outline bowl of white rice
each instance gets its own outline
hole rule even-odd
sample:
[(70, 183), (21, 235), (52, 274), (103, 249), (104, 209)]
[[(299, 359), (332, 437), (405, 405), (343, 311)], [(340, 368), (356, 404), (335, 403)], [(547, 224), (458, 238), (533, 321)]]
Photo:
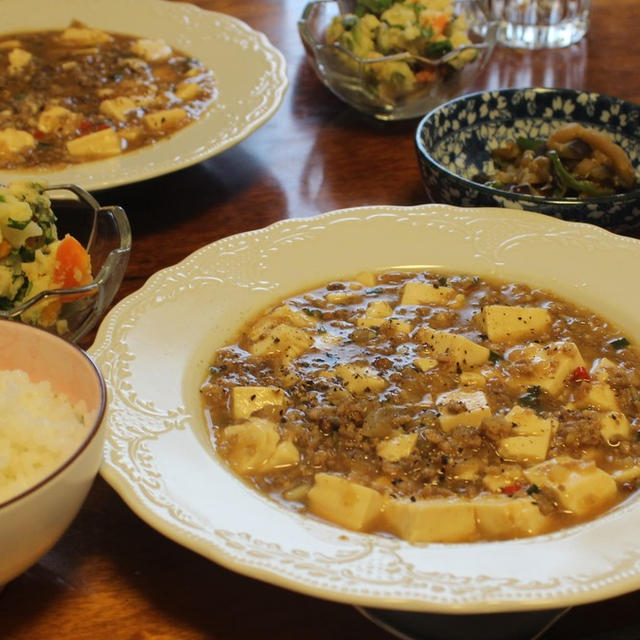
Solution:
[(79, 510), (98, 471), (101, 462), (104, 437), (102, 423), (106, 402), (106, 389), (102, 375), (90, 356), (78, 347), (51, 333), (35, 327), (0, 319), (0, 470), (0, 586), (26, 570), (51, 548), (63, 534)]

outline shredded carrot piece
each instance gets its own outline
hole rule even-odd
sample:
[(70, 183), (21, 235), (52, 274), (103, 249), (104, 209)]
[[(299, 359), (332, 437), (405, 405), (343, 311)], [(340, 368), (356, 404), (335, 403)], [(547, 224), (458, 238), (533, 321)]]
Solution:
[(12, 248), (11, 244), (7, 241), (3, 239), (0, 243), (0, 259), (6, 257), (11, 252)]
[(92, 279), (90, 257), (86, 250), (76, 239), (67, 234), (59, 243), (56, 254), (56, 260), (53, 281), (59, 288), (71, 288), (84, 285), (90, 283)]
[(415, 76), (417, 82), (426, 84), (433, 81), (437, 75), (435, 71), (427, 70), (423, 70), (416, 73)]

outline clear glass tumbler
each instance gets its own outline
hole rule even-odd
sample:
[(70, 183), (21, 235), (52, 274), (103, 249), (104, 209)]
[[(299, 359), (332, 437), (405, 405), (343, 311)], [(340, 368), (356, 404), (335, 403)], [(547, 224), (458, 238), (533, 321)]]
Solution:
[(488, 0), (492, 17), (500, 21), (500, 27), (498, 33), (498, 41), (507, 46), (532, 49), (563, 47), (573, 44), (583, 38), (588, 29), (591, 0)]

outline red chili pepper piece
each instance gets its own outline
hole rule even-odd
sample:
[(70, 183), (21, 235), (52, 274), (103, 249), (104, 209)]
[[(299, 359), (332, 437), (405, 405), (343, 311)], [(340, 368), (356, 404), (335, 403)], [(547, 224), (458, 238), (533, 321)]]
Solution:
[(44, 138), (44, 134), (42, 131), (38, 130), (37, 130), (33, 133), (33, 137), (37, 140), (42, 140), (40, 139)]
[(89, 121), (85, 120), (83, 120), (79, 125), (80, 130), (84, 131), (88, 131), (91, 127), (91, 123)]
[(514, 485), (508, 485), (501, 488), (501, 492), (504, 494), (508, 495), (512, 495), (516, 493), (522, 488), (521, 485), (517, 484), (512, 484)]
[(583, 366), (579, 366), (574, 369), (572, 376), (573, 381), (577, 382), (584, 381), (590, 381), (591, 377), (587, 369)]

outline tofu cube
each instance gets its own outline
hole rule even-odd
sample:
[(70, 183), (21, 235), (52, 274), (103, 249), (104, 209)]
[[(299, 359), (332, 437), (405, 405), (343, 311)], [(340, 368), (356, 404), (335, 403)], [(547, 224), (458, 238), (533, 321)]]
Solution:
[(504, 460), (527, 462), (540, 462), (546, 458), (551, 436), (557, 428), (557, 421), (553, 419), (545, 419), (540, 417), (533, 411), (524, 407), (516, 406), (504, 417), (512, 424), (514, 435), (503, 438), (498, 442), (498, 453)]
[(523, 473), (528, 480), (544, 490), (550, 491), (556, 498), (562, 507), (578, 516), (586, 516), (598, 512), (614, 502), (617, 492), (616, 483), (612, 476), (600, 469), (591, 461), (577, 460), (564, 455), (544, 461), (534, 466), (524, 469)]
[(122, 139), (127, 143), (133, 144), (134, 143), (141, 139), (144, 133), (144, 129), (139, 126), (131, 126), (119, 130), (119, 134)]
[(508, 464), (502, 469), (500, 473), (494, 474), (488, 474), (483, 477), (482, 482), (484, 487), (493, 493), (500, 493), (504, 487), (524, 484), (526, 480), (523, 475), (522, 469), (520, 465), (512, 464)]
[(484, 418), (489, 418), (492, 414), (485, 395), (482, 391), (474, 391), (454, 390), (440, 394), (436, 401), (436, 407), (439, 413), (439, 422), (442, 430), (448, 432), (458, 426), (478, 427)]
[(503, 459), (509, 461), (518, 461), (528, 463), (539, 462), (545, 459), (548, 451), (549, 438), (544, 436), (515, 436), (503, 438), (499, 441), (498, 452)]
[(425, 542), (459, 542), (472, 540), (476, 534), (476, 526), (475, 511), (471, 502), (455, 498), (434, 498), (430, 499), (412, 501), (391, 499), (386, 501), (383, 512), (383, 521), (387, 529), (399, 537), (414, 543)]
[(381, 325), (387, 317), (391, 315), (393, 310), (389, 302), (376, 300), (369, 303), (364, 316), (359, 317), (356, 322), (357, 326), (364, 327), (377, 327)]
[(9, 127), (4, 129), (0, 130), (0, 155), (6, 155), (11, 156), (35, 147), (36, 142), (34, 137), (28, 132)]
[(256, 342), (267, 334), (275, 327), (280, 324), (286, 324), (294, 327), (303, 328), (312, 328), (316, 326), (318, 322), (318, 317), (310, 313), (295, 309), (288, 305), (282, 305), (277, 307), (255, 323), (248, 335), (249, 339)]
[(109, 42), (113, 39), (109, 34), (103, 31), (86, 27), (69, 27), (64, 30), (60, 36), (60, 42), (65, 45), (76, 47), (89, 47)]
[(12, 75), (16, 75), (22, 71), (24, 67), (28, 65), (32, 58), (32, 54), (24, 49), (18, 48), (14, 48), (8, 53), (9, 67), (9, 73)]
[(279, 436), (275, 425), (267, 420), (254, 418), (241, 423), (229, 426), (222, 430), (221, 437), (226, 447), (226, 455), (232, 467), (236, 472), (241, 474), (260, 473), (268, 469), (268, 461), (274, 454), (279, 443)]
[(169, 109), (161, 110), (147, 114), (143, 117), (143, 121), (149, 130), (156, 132), (165, 132), (175, 128), (183, 122), (187, 117), (187, 112), (179, 107)]
[(111, 98), (103, 100), (100, 104), (99, 109), (100, 112), (113, 120), (121, 122), (125, 122), (129, 113), (137, 109), (138, 106), (136, 102), (127, 96), (118, 96), (120, 97)]
[(400, 303), (402, 305), (414, 305), (429, 304), (440, 305), (445, 304), (456, 296), (456, 292), (453, 288), (446, 286), (440, 286), (418, 281), (409, 281), (404, 285)]
[(478, 530), (487, 539), (504, 539), (537, 535), (545, 532), (550, 528), (551, 520), (548, 516), (544, 516), (531, 498), (508, 498), (504, 496), (489, 495), (477, 498), (473, 500)]
[(328, 292), (325, 296), (326, 301), (332, 304), (337, 305), (344, 305), (349, 304), (352, 300), (354, 296), (354, 292), (351, 290), (342, 290), (340, 291), (332, 291)]
[(600, 415), (600, 432), (604, 440), (608, 443), (616, 443), (623, 439), (629, 439), (631, 435), (631, 428), (628, 420), (624, 413), (617, 411), (611, 411)]
[(21, 47), (22, 43), (19, 40), (15, 39), (9, 39), (11, 40), (7, 40), (0, 42), (0, 50), (3, 50), (17, 48)]
[(369, 303), (366, 311), (366, 315), (370, 317), (382, 318), (386, 318), (392, 314), (393, 310), (391, 306), (388, 302), (381, 300), (376, 300)]
[(595, 408), (607, 411), (617, 411), (619, 407), (617, 398), (615, 392), (607, 382), (595, 379), (589, 382), (584, 382), (579, 385), (575, 391), (573, 400), (568, 406), (573, 409)]
[(607, 381), (610, 372), (617, 368), (615, 364), (607, 358), (597, 358), (592, 364), (590, 371), (591, 378), (601, 381)]
[(121, 141), (118, 135), (113, 128), (108, 128), (82, 136), (69, 141), (66, 144), (67, 151), (74, 157), (88, 159), (97, 159), (109, 157), (117, 155), (121, 153)]
[(289, 467), (294, 466), (299, 463), (300, 455), (298, 450), (294, 443), (288, 440), (286, 440), (279, 442), (274, 452), (267, 461), (263, 468), (263, 471), (286, 468)]
[(301, 355), (313, 345), (313, 338), (310, 333), (301, 328), (291, 326), (287, 324), (277, 324), (264, 336), (249, 346), (249, 350), (253, 355), (264, 356), (276, 355), (286, 360), (293, 360)]
[(611, 474), (617, 484), (624, 484), (630, 482), (636, 482), (640, 477), (640, 466), (632, 466), (632, 467), (621, 469), (615, 471)]
[(390, 318), (385, 320), (381, 326), (384, 331), (388, 331), (397, 336), (405, 336), (411, 333), (413, 327), (410, 323), (400, 320), (396, 318)]
[(427, 346), (434, 356), (447, 359), (451, 364), (465, 370), (484, 363), (488, 361), (490, 353), (489, 349), (470, 340), (464, 336), (442, 331), (434, 330), (428, 327), (421, 327), (415, 334), (416, 341)]
[(240, 386), (232, 388), (231, 393), (231, 405), (233, 418), (237, 420), (250, 417), (256, 411), (266, 406), (284, 406), (287, 402), (287, 398), (285, 392), (281, 389), (277, 387), (257, 386)]
[(513, 344), (524, 341), (530, 341), (547, 332), (551, 325), (551, 317), (547, 309), (541, 308), (498, 305), (487, 305), (482, 309), (481, 316), (482, 326), (490, 341)]
[(61, 106), (56, 105), (45, 109), (38, 118), (37, 129), (43, 133), (60, 132), (67, 135), (75, 131), (81, 119), (80, 114), (71, 111)]
[(201, 89), (199, 84), (195, 82), (183, 82), (178, 85), (175, 92), (176, 97), (183, 101), (188, 101), (192, 100), (197, 97), (201, 93)]
[(287, 440), (281, 441), (275, 423), (259, 418), (250, 418), (244, 422), (226, 427), (222, 432), (221, 436), (227, 447), (227, 456), (232, 467), (240, 474), (262, 474), (275, 469), (280, 469), (298, 464), (300, 457), (299, 451), (293, 443)]
[(616, 365), (607, 358), (601, 358), (594, 361), (590, 371), (591, 381), (581, 383), (576, 389), (572, 403), (568, 407), (581, 409), (590, 407), (607, 411), (617, 411), (619, 408), (618, 400), (614, 391), (608, 383), (608, 378), (611, 371), (616, 369)]
[(579, 366), (584, 366), (584, 361), (575, 343), (560, 341), (546, 344), (534, 344), (512, 353), (509, 357), (512, 361), (521, 361), (529, 365), (532, 372), (518, 377), (514, 380), (518, 385), (526, 387), (531, 386), (539, 386), (547, 391), (552, 395), (557, 395), (562, 389), (566, 378)]
[(310, 512), (322, 518), (352, 530), (357, 531), (370, 530), (375, 524), (380, 515), (383, 503), (382, 495), (373, 489), (357, 484), (339, 476), (326, 473), (317, 473), (314, 479), (314, 484), (307, 494), (307, 505)]
[(163, 39), (145, 39), (143, 38), (138, 40), (132, 45), (131, 50), (134, 54), (144, 59), (148, 62), (155, 62), (167, 59), (172, 55), (172, 49)]
[(376, 450), (379, 456), (387, 461), (394, 462), (399, 460), (411, 454), (414, 450), (418, 435), (417, 433), (402, 433), (393, 436), (388, 439), (380, 441), (376, 446)]
[(465, 459), (454, 464), (453, 470), (455, 479), (467, 481), (474, 481), (478, 479), (483, 466), (482, 462), (476, 459)]
[(485, 376), (478, 372), (464, 372), (460, 374), (460, 381), (464, 386), (481, 387), (485, 386), (487, 381)]
[(301, 310), (295, 309), (288, 305), (282, 305), (275, 308), (269, 315), (270, 318), (274, 318), (296, 327), (300, 327), (311, 328), (316, 326), (318, 322), (318, 317), (310, 313)]
[(416, 358), (413, 362), (414, 366), (418, 369), (423, 372), (433, 369), (437, 367), (438, 363), (436, 359), (427, 357)]
[(349, 391), (355, 394), (366, 392), (379, 392), (386, 388), (387, 383), (383, 378), (378, 375), (376, 370), (370, 366), (350, 363), (343, 365), (339, 365), (332, 370), (333, 375), (339, 377), (342, 381), (344, 387)]

